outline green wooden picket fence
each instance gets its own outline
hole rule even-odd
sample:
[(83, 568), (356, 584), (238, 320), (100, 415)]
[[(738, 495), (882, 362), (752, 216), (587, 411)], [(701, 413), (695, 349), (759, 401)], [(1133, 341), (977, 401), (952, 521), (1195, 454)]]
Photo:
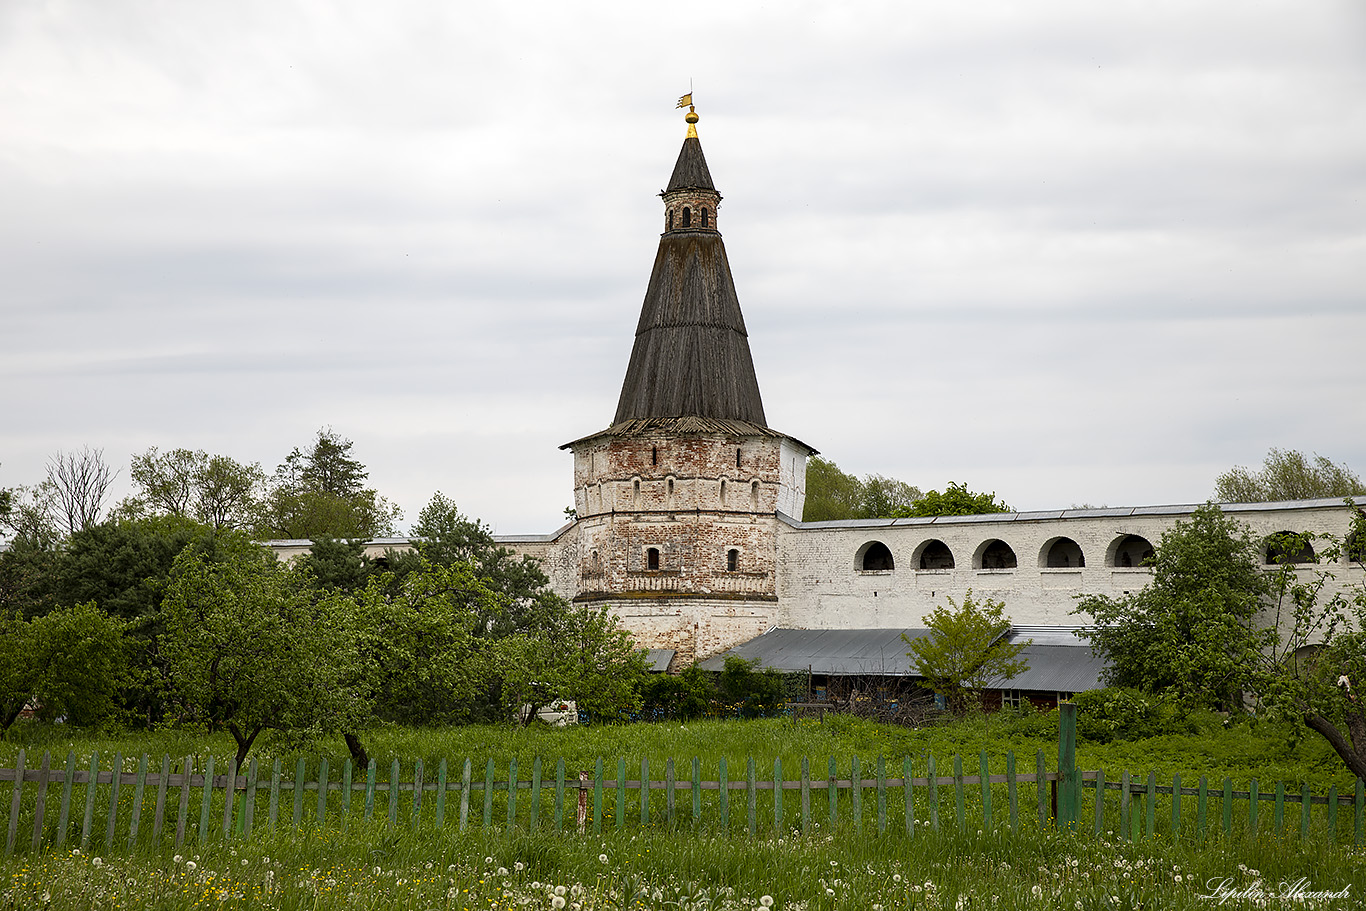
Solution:
[[(868, 769), (854, 756), (840, 778), (836, 758), (829, 758), (826, 775), (813, 778), (810, 762), (803, 758), (796, 778), (789, 778), (775, 758), (771, 778), (761, 781), (753, 758), (733, 778), (724, 758), (719, 761), (715, 780), (704, 780), (697, 758), (680, 778), (673, 759), (665, 763), (663, 780), (651, 779), (649, 760), (640, 760), (639, 777), (627, 778), (628, 761), (621, 757), (610, 770), (599, 758), (591, 770), (569, 769), (562, 759), (551, 766), (535, 758), (527, 779), (514, 758), (501, 766), (489, 759), (480, 778), (467, 758), (455, 775), (444, 759), (431, 777), (420, 760), (406, 770), (393, 760), (383, 781), (375, 762), (358, 771), (348, 759), (335, 777), (324, 758), (311, 775), (303, 759), (287, 779), (277, 758), (266, 776), (253, 759), (243, 775), (234, 763), (217, 775), (212, 757), (196, 772), (192, 756), (177, 764), (163, 755), (158, 772), (142, 754), (131, 773), (117, 752), (105, 766), (97, 752), (80, 769), (74, 752), (58, 767), (46, 752), (34, 769), (21, 750), (14, 768), (0, 770), (0, 782), (13, 782), (5, 851), (100, 845), (105, 848), (247, 840), (264, 830), (345, 827), (362, 820), (397, 826), (496, 826), (598, 833), (607, 827), (692, 825), (740, 833), (807, 831), (819, 825), (902, 830), (909, 836), (926, 829), (1036, 831), (1053, 826), (1123, 838), (1206, 836), (1212, 830), (1286, 836), (1286, 808), (1299, 804), (1299, 834), (1362, 843), (1364, 798), (1360, 779), (1351, 795), (1287, 792), (1283, 782), (1263, 793), (1254, 778), (1247, 791), (1235, 791), (1229, 778), (1212, 789), (1202, 777), (1195, 788), (1183, 786), (1179, 777), (1160, 787), (1153, 772), (1142, 779), (1127, 772), (1110, 781), (1103, 770), (1082, 772), (1075, 767), (1075, 706), (1064, 705), (1061, 715), (1058, 765), (1049, 772), (1042, 749), (1036, 754), (1033, 772), (1017, 772), (1015, 754), (1006, 754), (1005, 774), (989, 774), (987, 753), (978, 755), (976, 774), (965, 774), (963, 757), (953, 756), (951, 775), (930, 756), (919, 770), (909, 757), (890, 768), (882, 756)], [(1266, 821), (1263, 803), (1271, 803), (1272, 818)]]

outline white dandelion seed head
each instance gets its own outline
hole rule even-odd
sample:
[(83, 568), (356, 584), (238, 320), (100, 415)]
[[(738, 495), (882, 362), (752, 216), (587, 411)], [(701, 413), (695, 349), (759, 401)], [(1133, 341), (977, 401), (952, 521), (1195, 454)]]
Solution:
[(600, 863), (606, 864), (608, 861), (608, 855), (604, 853), (599, 855), (598, 859), (599, 859)]
[(771, 908), (774, 902), (772, 896), (765, 894), (760, 897), (759, 904), (765, 908)]
[(192, 861), (188, 861), (185, 866), (186, 866), (187, 871), (192, 872), (196, 870), (198, 866), (196, 862)]
[(566, 904), (566, 900), (563, 895), (559, 895), (557, 894), (551, 898), (551, 907), (557, 911), (564, 908)]

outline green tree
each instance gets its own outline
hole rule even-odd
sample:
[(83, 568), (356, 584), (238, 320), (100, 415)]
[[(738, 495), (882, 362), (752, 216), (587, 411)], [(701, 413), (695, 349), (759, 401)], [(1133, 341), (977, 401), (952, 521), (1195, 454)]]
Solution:
[(325, 536), (318, 536), (313, 539), (309, 552), (298, 560), (298, 568), (311, 574), (321, 587), (351, 593), (364, 589), (369, 579), (378, 569), (376, 563), (365, 552), (367, 543), (362, 540), (343, 540)]
[(1233, 503), (1265, 502), (1322, 498), (1337, 498), (1366, 495), (1366, 484), (1345, 465), (1336, 464), (1326, 457), (1316, 455), (1311, 459), (1296, 450), (1285, 451), (1273, 448), (1268, 451), (1261, 471), (1254, 471), (1242, 466), (1237, 466), (1216, 478), (1215, 496), (1222, 502)]
[(896, 517), (918, 517), (955, 516), (1012, 512), (1011, 508), (1003, 501), (996, 500), (995, 493), (973, 493), (965, 486), (951, 481), (943, 493), (932, 490), (926, 493), (909, 508)]
[(1274, 645), (1276, 631), (1257, 626), (1256, 618), (1271, 587), (1260, 566), (1259, 547), (1246, 526), (1224, 515), (1215, 503), (1207, 503), (1165, 532), (1154, 552), (1152, 581), (1144, 588), (1121, 598), (1099, 595), (1080, 596), (1075, 613), (1089, 614), (1095, 623), (1089, 634), (1093, 649), (1110, 663), (1104, 674), (1107, 685), (1133, 687), (1147, 692), (1168, 694), (1193, 704), (1228, 709), (1239, 707), (1242, 691), (1256, 688), (1263, 653)]
[(866, 518), (890, 518), (905, 515), (922, 497), (922, 493), (918, 488), (906, 482), (876, 474), (871, 474), (864, 477), (861, 501), (861, 510)]
[(218, 529), (246, 528), (261, 509), (260, 499), (265, 477), (259, 463), (241, 464), (228, 457), (180, 448), (161, 453), (153, 447), (132, 458), (130, 474), (139, 488), (139, 494), (124, 504), (124, 510), (133, 514), (169, 515), (190, 518)]
[(845, 473), (832, 461), (816, 456), (811, 456), (807, 463), (803, 521), (827, 521), (860, 517), (862, 494), (862, 483), (856, 476)]
[(802, 517), (803, 521), (822, 521), (865, 518), (888, 518), (897, 516), (909, 508), (921, 495), (919, 489), (903, 481), (875, 474), (871, 474), (862, 479), (844, 472), (833, 462), (813, 455), (807, 463), (805, 504)]
[(10, 513), (4, 520), (5, 544), (0, 549), (0, 613), (17, 613), (28, 619), (47, 613), (57, 604), (54, 591), (57, 565), (61, 555), (60, 538), (43, 501), (42, 486), (36, 490), (32, 488), (20, 488), (12, 492)]
[(0, 737), (10, 727), (30, 700), (36, 703), (39, 717), (48, 720), (63, 718), (77, 726), (99, 725), (113, 716), (118, 708), (120, 691), (129, 678), (121, 624), (100, 611), (91, 603), (56, 609), (30, 622), (13, 613), (0, 615)]
[[(478, 718), (479, 699), (489, 682), (483, 644), (475, 634), (481, 617), (500, 612), (502, 599), (465, 562), (446, 566), (425, 560), (399, 580), (376, 576), (359, 596), (358, 626), (362, 664), (358, 667), (375, 696), (374, 711), (379, 720), (409, 724), (446, 724), (467, 722)], [(347, 738), (354, 754), (360, 741)]]
[(327, 429), (321, 429), (308, 452), (295, 448), (275, 471), (254, 530), (262, 537), (305, 539), (324, 536), (346, 539), (368, 539), (392, 534), (402, 515), (401, 510), (390, 504), (374, 490), (363, 486), (368, 474), (363, 464), (350, 455), (354, 443)]
[[(1271, 578), (1273, 646), (1262, 653), (1262, 674), (1255, 701), (1276, 717), (1297, 719), (1326, 739), (1353, 774), (1366, 780), (1366, 629), (1366, 525), (1366, 516), (1347, 498), (1351, 526), (1345, 536), (1324, 535), (1315, 541), (1321, 563), (1315, 568), (1293, 565), (1286, 557)], [(1346, 585), (1339, 584), (1335, 568), (1345, 557), (1355, 568)], [(1282, 548), (1282, 553), (1293, 554), (1297, 548)]]
[(465, 563), (492, 590), (502, 596), (497, 612), (484, 613), (476, 627), (476, 634), (495, 638), (536, 629), (548, 628), (562, 617), (565, 607), (562, 600), (548, 589), (549, 580), (535, 559), (516, 555), (511, 550), (496, 543), (487, 526), (479, 520), (464, 516), (453, 501), (438, 491), (420, 513), (411, 530), (417, 552), (401, 553), (392, 551), (386, 556), (396, 578), (400, 578), (423, 561), (450, 567)]
[(270, 730), (302, 737), (354, 730), (369, 713), (370, 702), (359, 658), (355, 603), (343, 595), (315, 591), (304, 577), (262, 549), (239, 541), (231, 550), (222, 549), (213, 563), (195, 549), (186, 549), (176, 560), (163, 608), (166, 629), (160, 640), (168, 699), (184, 719), (198, 720), (231, 733), (237, 745), (236, 761), (241, 765), (261, 731)]
[(919, 673), (936, 693), (942, 695), (954, 714), (964, 714), (989, 686), (1006, 681), (1028, 669), (1028, 662), (1018, 656), (1033, 640), (1013, 643), (1006, 638), (1012, 624), (1004, 612), (1005, 603), (988, 598), (977, 602), (969, 589), (960, 605), (951, 597), (947, 597), (948, 607), (939, 606), (925, 618), (928, 634), (914, 639), (901, 635), (910, 648), (908, 655)]

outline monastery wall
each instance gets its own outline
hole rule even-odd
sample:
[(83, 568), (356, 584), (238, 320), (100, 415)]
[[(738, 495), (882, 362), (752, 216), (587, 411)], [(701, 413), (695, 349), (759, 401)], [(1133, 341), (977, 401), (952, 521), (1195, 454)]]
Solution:
[[(923, 618), (950, 595), (960, 602), (966, 591), (1005, 602), (1007, 614), (1016, 625), (1081, 625), (1090, 617), (1071, 614), (1077, 595), (1098, 594), (1119, 597), (1146, 586), (1152, 571), (1141, 566), (1145, 553), (1176, 520), (1188, 517), (1195, 507), (1187, 505), (903, 520), (802, 523), (786, 520), (778, 527), (779, 626), (803, 628), (923, 627)], [(1350, 514), (1338, 499), (1276, 504), (1238, 504), (1222, 506), (1226, 513), (1247, 524), (1258, 539), (1283, 532), (1344, 535), (1350, 527)], [(1339, 586), (1361, 583), (1362, 569), (1345, 562), (1334, 568)], [(878, 543), (884, 545), (892, 558), (888, 569), (866, 559)]]

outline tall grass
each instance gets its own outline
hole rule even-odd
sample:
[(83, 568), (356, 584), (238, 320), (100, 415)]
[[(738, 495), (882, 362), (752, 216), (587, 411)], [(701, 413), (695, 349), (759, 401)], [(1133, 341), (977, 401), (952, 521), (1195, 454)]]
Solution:
[[(552, 764), (562, 758), (570, 769), (590, 769), (600, 757), (612, 768), (620, 756), (637, 772), (642, 758), (661, 773), (668, 758), (685, 768), (697, 757), (711, 778), (724, 755), (734, 775), (750, 757), (769, 771), (776, 757), (793, 778), (803, 757), (822, 772), (833, 756), (842, 776), (848, 776), (855, 755), (866, 769), (880, 755), (896, 766), (909, 755), (921, 770), (932, 754), (944, 768), (954, 754), (963, 755), (974, 769), (977, 755), (987, 752), (993, 774), (1003, 773), (1006, 751), (1015, 751), (1023, 771), (1031, 771), (1036, 753), (1042, 749), (1052, 770), (1057, 762), (1057, 713), (1027, 713), (1020, 717), (1003, 713), (917, 729), (884, 725), (846, 716), (829, 716), (823, 721), (781, 719), (554, 728), (543, 727), (473, 726), (433, 729), (382, 726), (363, 732), (364, 743), (382, 770), (397, 758), (407, 769), (419, 758), (430, 771), (444, 758), (455, 767), (468, 757), (479, 771), (491, 757), (502, 769), (512, 757), (527, 772), (536, 756)], [(1294, 725), (1244, 721), (1227, 726), (1215, 715), (1196, 718), (1184, 730), (1141, 740), (1078, 744), (1077, 763), (1084, 769), (1104, 768), (1112, 781), (1124, 770), (1145, 774), (1153, 770), (1163, 782), (1178, 772), (1188, 783), (1205, 774), (1212, 783), (1231, 777), (1240, 789), (1254, 776), (1264, 784), (1282, 780), (1295, 789), (1305, 782), (1319, 795), (1333, 785), (1348, 794), (1356, 781), (1322, 739)], [(105, 755), (194, 757), (198, 769), (210, 753), (222, 769), (235, 751), (230, 737), (190, 728), (116, 734), (86, 734), (58, 725), (17, 725), (0, 745), (0, 765), (11, 768), (21, 747), (63, 758), (70, 748), (86, 761), (94, 749)], [(266, 768), (279, 757), (288, 770), (302, 756), (311, 764), (324, 756), (335, 769), (349, 756), (339, 737), (312, 742), (262, 740), (249, 755)]]
[(804, 837), (792, 832), (761, 839), (656, 830), (596, 837), (494, 832), (427, 831), (399, 834), (377, 822), (341, 832), (284, 834), (247, 845), (216, 846), (174, 856), (144, 851), (111, 857), (54, 852), (1, 863), (0, 907), (69, 909), (258, 908), (264, 909), (517, 908), (658, 908), (736, 911), (770, 906), (780, 909), (1002, 908), (1153, 909), (1210, 908), (1219, 884), (1274, 901), (1227, 900), (1222, 908), (1279, 907), (1280, 884), (1304, 881), (1303, 888), (1347, 895), (1308, 906), (1351, 908), (1366, 890), (1366, 854), (1322, 844), (1214, 838), (1201, 847), (1187, 842), (1148, 841), (1132, 844), (1094, 840), (1056, 831), (1022, 837), (1006, 833), (868, 837), (843, 826)]

